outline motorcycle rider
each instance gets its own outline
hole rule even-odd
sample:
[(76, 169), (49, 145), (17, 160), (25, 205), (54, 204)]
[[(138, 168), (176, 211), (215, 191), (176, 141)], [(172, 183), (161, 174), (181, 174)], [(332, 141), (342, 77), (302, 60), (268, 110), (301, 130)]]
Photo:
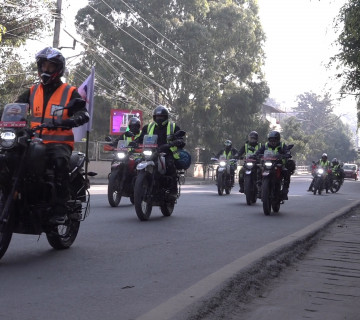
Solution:
[[(89, 121), (89, 115), (85, 106), (86, 102), (83, 100), (75, 87), (62, 82), (61, 78), (65, 70), (65, 59), (60, 51), (51, 47), (46, 47), (40, 51), (35, 55), (40, 83), (33, 85), (19, 96), (16, 100), (17, 103), (29, 103), (31, 112), (30, 125), (32, 128), (44, 123), (52, 125), (53, 114), (55, 114), (55, 119), (54, 128), (44, 128), (34, 134), (41, 137), (46, 147), (46, 153), (48, 160), (48, 165), (54, 168), (55, 173), (56, 201), (54, 205), (53, 215), (50, 219), (50, 223), (57, 224), (63, 224), (65, 221), (66, 206), (65, 205), (70, 196), (69, 191), (69, 162), (74, 146), (74, 136), (72, 130), (73, 127), (81, 126)], [(67, 109), (54, 113), (57, 109), (65, 107), (66, 105)], [(56, 126), (61, 126), (61, 128), (56, 128)]]
[(111, 143), (109, 145), (116, 148), (119, 140), (125, 140), (129, 142), (133, 141), (140, 136), (141, 132), (140, 130), (141, 126), (141, 122), (139, 118), (134, 116), (130, 118), (128, 122), (128, 126), (126, 130), (120, 137), (116, 139)]
[[(251, 131), (248, 135), (248, 139), (238, 152), (239, 158), (243, 156), (245, 153), (245, 156), (249, 155), (254, 154), (261, 148), (262, 144), (258, 142), (258, 133), (255, 131)], [(244, 175), (245, 169), (246, 168), (242, 167), (239, 172), (239, 187), (240, 187), (239, 191), (240, 193), (244, 193)], [(259, 186), (258, 182), (260, 181), (261, 177), (260, 172), (261, 174), (260, 170), (257, 170), (257, 185)], [(260, 188), (258, 188), (258, 197), (260, 194)]]
[[(325, 185), (326, 193), (329, 193), (329, 183), (328, 179), (329, 179), (328, 175), (328, 171), (331, 169), (331, 165), (329, 160), (328, 159), (327, 153), (323, 153), (320, 160), (319, 160), (315, 163), (316, 167), (321, 167), (324, 169), (325, 173)], [(307, 191), (312, 192), (312, 188), (314, 183), (314, 179), (313, 179)]]
[(170, 192), (169, 196), (175, 201), (177, 197), (177, 180), (175, 163), (174, 159), (179, 159), (178, 148), (183, 148), (185, 145), (184, 139), (180, 138), (172, 141), (173, 134), (180, 130), (179, 126), (173, 122), (169, 120), (169, 109), (162, 105), (157, 105), (153, 111), (153, 121), (143, 127), (141, 132), (139, 136), (133, 141), (136, 143), (143, 143), (143, 139), (145, 135), (158, 135), (157, 143), (160, 151), (166, 153), (165, 157), (166, 163), (166, 174), (172, 177), (171, 182), (170, 188)]
[[(268, 141), (256, 152), (256, 156), (263, 155), (265, 150), (269, 150), (274, 151), (279, 154), (291, 156), (285, 143), (281, 142), (281, 134), (277, 131), (271, 131), (268, 135)], [(281, 195), (282, 200), (288, 200), (288, 191), (289, 191), (291, 175), (295, 172), (295, 163), (292, 159), (288, 159), (284, 158), (283, 161), (285, 165), (283, 168), (282, 173), (284, 181), (282, 190)]]
[(338, 158), (333, 158), (331, 162), (331, 169), (333, 178), (334, 178), (338, 177), (340, 181), (343, 181), (345, 177), (345, 175), (344, 171), (342, 167), (337, 159)]
[[(215, 157), (219, 159), (222, 155), (226, 157), (226, 160), (233, 159), (238, 159), (239, 155), (237, 149), (233, 148), (232, 146), (232, 142), (229, 140), (225, 140), (224, 143), (224, 149), (220, 150), (216, 155), (217, 156)], [(235, 163), (231, 163), (230, 168), (231, 182), (232, 188), (234, 185), (234, 179), (235, 173), (237, 166), (236, 161)], [(218, 177), (218, 169), (217, 167), (216, 173), (216, 177)]]

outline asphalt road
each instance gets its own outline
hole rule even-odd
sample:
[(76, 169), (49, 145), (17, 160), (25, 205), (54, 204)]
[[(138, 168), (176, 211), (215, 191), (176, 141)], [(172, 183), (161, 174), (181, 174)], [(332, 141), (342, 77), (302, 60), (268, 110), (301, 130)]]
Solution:
[(360, 186), (359, 182), (347, 180), (339, 193), (315, 196), (305, 191), (310, 183), (310, 177), (293, 177), (288, 200), (280, 209), (280, 213), (264, 217), (261, 202), (253, 206), (246, 206), (244, 195), (240, 195), (235, 188), (229, 196), (218, 196), (215, 185), (185, 185), (172, 217), (163, 217), (159, 209), (155, 207), (149, 221), (140, 223), (128, 198), (124, 198), (118, 208), (112, 208), (107, 204), (106, 186), (94, 185), (91, 189), (91, 215), (82, 223), (78, 238), (69, 250), (55, 251), (49, 246), (44, 236), (15, 235), (8, 251), (0, 262), (0, 320), (82, 319), (93, 320), (167, 319), (186, 318), (190, 311), (204, 302), (227, 280), (249, 262), (264, 256), (278, 244), (291, 238), (293, 234), (344, 208), (357, 204)]

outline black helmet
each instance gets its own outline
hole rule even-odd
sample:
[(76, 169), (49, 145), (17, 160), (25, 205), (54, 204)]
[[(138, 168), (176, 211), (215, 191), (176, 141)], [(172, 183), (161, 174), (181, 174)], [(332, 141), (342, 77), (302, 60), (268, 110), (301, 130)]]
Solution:
[(280, 143), (280, 139), (281, 137), (279, 132), (277, 131), (271, 131), (268, 135), (268, 141), (270, 146), (275, 147), (279, 145)]
[(137, 134), (140, 132), (141, 123), (140, 119), (136, 117), (133, 117), (129, 119), (128, 125), (129, 129), (132, 133)]
[(160, 126), (165, 126), (168, 122), (169, 113), (168, 109), (164, 106), (162, 105), (158, 105), (153, 111), (153, 120)]
[(225, 149), (227, 150), (231, 149), (232, 145), (232, 142), (229, 140), (225, 140), (224, 143)]
[(255, 131), (251, 131), (248, 136), (248, 141), (250, 144), (251, 145), (256, 145), (258, 142), (258, 133)]
[(337, 159), (338, 158), (333, 158), (331, 162), (332, 162), (333, 165), (338, 165), (339, 163)]
[[(41, 78), (41, 82), (45, 85), (50, 83), (59, 78), (64, 74), (65, 68), (65, 59), (60, 51), (54, 48), (50, 47), (46, 47), (40, 51), (35, 55), (37, 66), (39, 77)], [(42, 65), (46, 60), (56, 65), (56, 69), (51, 73), (42, 71)]]

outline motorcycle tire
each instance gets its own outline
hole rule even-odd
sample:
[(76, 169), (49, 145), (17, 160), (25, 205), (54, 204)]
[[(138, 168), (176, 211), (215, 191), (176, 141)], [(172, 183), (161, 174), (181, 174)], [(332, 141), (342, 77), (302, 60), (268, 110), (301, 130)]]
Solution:
[(160, 209), (163, 215), (164, 216), (168, 217), (172, 215), (174, 209), (175, 203), (173, 202), (165, 202), (164, 204), (160, 205)]
[(110, 174), (109, 176), (108, 189), (107, 193), (108, 197), (108, 201), (111, 207), (117, 207), (119, 204), (121, 200), (121, 189), (122, 189), (120, 185), (119, 176), (118, 174)]
[(62, 225), (54, 226), (51, 231), (46, 233), (46, 236), (50, 246), (57, 250), (68, 249), (74, 242), (77, 236), (80, 226), (80, 221), (78, 220), (69, 219)]
[(271, 197), (270, 190), (270, 182), (268, 179), (264, 179), (262, 183), (262, 197), (263, 207), (263, 211), (265, 215), (270, 215), (271, 211), (271, 202), (270, 195)]
[(272, 203), (272, 208), (273, 212), (277, 213), (278, 211), (279, 213), (280, 207), (280, 201), (278, 200), (274, 201)]
[[(6, 252), (11, 241), (13, 233), (14, 220), (12, 216), (10, 216), (6, 224), (2, 226), (0, 226), (0, 260)], [(2, 191), (0, 189), (0, 212), (2, 212), (4, 208), (6, 199), (6, 197)]]
[(140, 171), (136, 178), (134, 190), (134, 202), (136, 214), (140, 221), (147, 221), (150, 217), (152, 209), (152, 205), (151, 200), (144, 201), (144, 199), (145, 195), (149, 192), (150, 184), (149, 178), (146, 172), (144, 171)]
[(256, 202), (256, 193), (255, 196), (255, 202), (254, 199), (254, 189), (252, 184), (252, 180), (250, 176), (245, 176), (244, 181), (244, 192), (246, 197), (246, 201), (247, 205), (250, 205)]
[(217, 183), (218, 195), (222, 196), (224, 192), (224, 178), (223, 174), (219, 174), (218, 176)]
[(333, 181), (332, 186), (331, 184), (330, 191), (333, 193), (337, 193), (335, 192), (339, 191), (340, 187), (341, 186), (339, 181), (335, 180), (337, 181)]
[(225, 192), (228, 196), (231, 192), (231, 187), (226, 187), (225, 190)]

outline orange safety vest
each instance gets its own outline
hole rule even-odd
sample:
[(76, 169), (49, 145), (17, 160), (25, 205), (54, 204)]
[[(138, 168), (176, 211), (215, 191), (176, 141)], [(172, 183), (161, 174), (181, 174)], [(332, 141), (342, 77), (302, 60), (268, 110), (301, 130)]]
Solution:
[[(43, 84), (32, 85), (30, 89), (30, 112), (31, 110), (30, 124), (31, 128), (39, 125), (42, 123), (51, 122), (53, 118), (53, 112), (58, 109), (65, 107), (70, 100), (72, 94), (76, 87), (73, 87), (67, 84), (61, 84), (51, 96), (45, 108), (45, 113), (43, 118), (44, 99)], [(66, 130), (59, 129), (53, 130), (44, 129), (42, 129), (41, 137), (44, 143), (61, 143), (68, 144), (73, 150), (74, 146), (74, 137), (72, 129)], [(67, 109), (55, 113), (55, 119), (59, 121), (69, 118)], [(38, 131), (35, 136), (39, 136)]]

